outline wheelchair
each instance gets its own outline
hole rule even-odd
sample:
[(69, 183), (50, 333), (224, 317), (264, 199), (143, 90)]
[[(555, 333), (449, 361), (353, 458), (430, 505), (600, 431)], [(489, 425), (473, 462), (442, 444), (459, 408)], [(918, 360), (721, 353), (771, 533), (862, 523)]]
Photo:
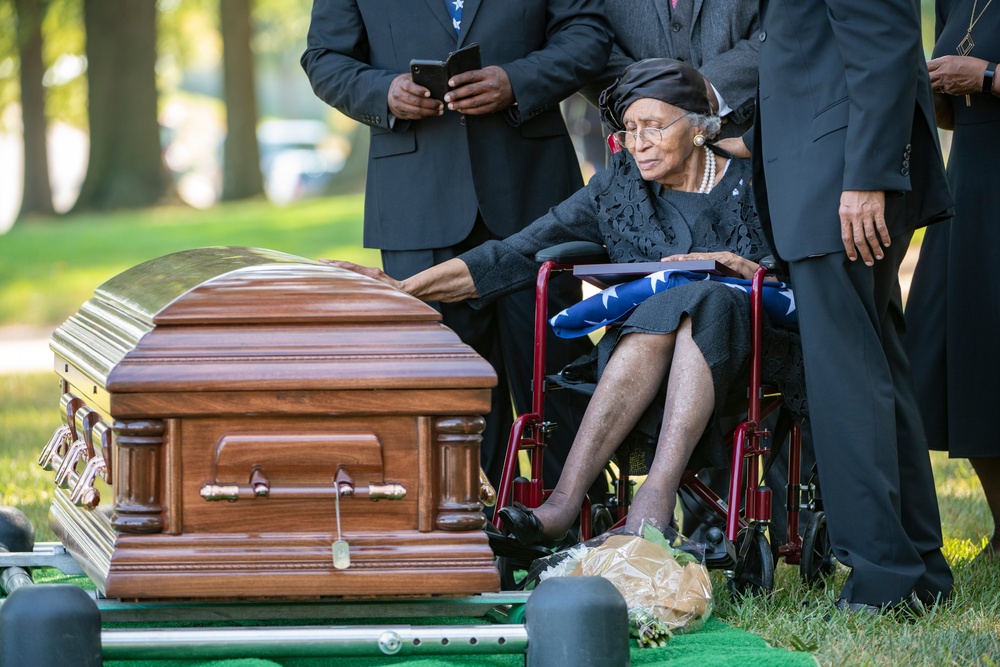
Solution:
[[(753, 277), (750, 295), (752, 347), (745, 415), (725, 438), (731, 445), (727, 496), (724, 500), (698, 476), (699, 470), (685, 471), (678, 491), (682, 501), (723, 526), (704, 530), (706, 566), (724, 571), (732, 596), (767, 594), (774, 588), (775, 560), (783, 558), (787, 564), (799, 566), (801, 579), (808, 585), (821, 585), (836, 568), (814, 470), (805, 484), (801, 480), (802, 430), (785, 405), (778, 389), (762, 382), (763, 283), (770, 269), (762, 266)], [(505, 535), (500, 510), (515, 501), (531, 509), (540, 505), (551, 492), (541, 477), (547, 436), (557, 425), (545, 419), (545, 396), (548, 390), (565, 389), (545, 374), (548, 287), (551, 277), (565, 270), (595, 278), (605, 274), (621, 274), (623, 264), (609, 264), (603, 245), (587, 242), (568, 242), (540, 252), (534, 257), (540, 264), (536, 285), (531, 411), (519, 415), (513, 424), (493, 514), (490, 537), (504, 589), (511, 590), (525, 585), (515, 579), (515, 571), (529, 569), (533, 560), (552, 554), (541, 546), (524, 546)], [(625, 523), (634, 481), (630, 479), (629, 455), (618, 454), (617, 469), (607, 466), (612, 491), (604, 504), (583, 499), (577, 532), (581, 542)], [(773, 548), (768, 538), (772, 509), (772, 492), (761, 480), (778, 458), (787, 440), (787, 483), (785, 487), (787, 521), (784, 542)], [(517, 475), (520, 452), (525, 452), (530, 462), (530, 478)], [(811, 510), (811, 515), (801, 532), (799, 510)], [(772, 414), (773, 429), (769, 430), (763, 424)], [(767, 446), (772, 437), (775, 447)]]

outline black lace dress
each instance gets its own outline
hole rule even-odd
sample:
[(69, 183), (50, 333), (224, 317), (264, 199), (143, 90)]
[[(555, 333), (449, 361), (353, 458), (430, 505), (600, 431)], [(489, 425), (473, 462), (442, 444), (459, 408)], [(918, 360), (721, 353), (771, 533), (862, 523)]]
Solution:
[[(604, 243), (612, 262), (645, 262), (680, 253), (729, 251), (758, 263), (770, 253), (753, 208), (749, 160), (731, 159), (719, 184), (707, 195), (669, 190), (657, 183), (643, 180), (631, 156), (625, 152), (614, 155), (608, 168), (594, 175), (588, 185), (522, 231), (502, 241), (491, 241), (459, 256), (469, 267), (481, 301), (488, 301), (532, 285), (537, 274), (536, 251), (564, 242), (582, 240)], [(727, 460), (722, 434), (729, 425), (727, 405), (735, 395), (745, 397), (751, 347), (748, 294), (716, 282), (704, 281), (681, 285), (652, 296), (637, 307), (620, 326), (608, 330), (591, 355), (563, 370), (570, 382), (599, 380), (619, 340), (629, 333), (666, 334), (676, 330), (685, 314), (691, 318), (693, 337), (711, 369), (715, 390), (715, 414), (692, 459), (695, 465), (726, 466)], [(796, 333), (766, 324), (764, 339), (764, 380), (777, 383), (800, 416), (805, 411), (801, 356)], [(630, 440), (651, 452), (661, 424), (666, 385), (642, 417)]]

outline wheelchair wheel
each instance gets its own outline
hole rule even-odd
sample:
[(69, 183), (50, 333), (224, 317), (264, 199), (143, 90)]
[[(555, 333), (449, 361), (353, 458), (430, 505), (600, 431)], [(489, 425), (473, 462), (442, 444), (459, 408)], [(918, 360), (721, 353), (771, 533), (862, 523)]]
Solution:
[(608, 531), (614, 525), (615, 520), (609, 508), (601, 504), (596, 504), (592, 506), (592, 536), (595, 537)]
[(737, 561), (733, 576), (728, 584), (731, 595), (735, 598), (751, 595), (761, 595), (771, 593), (774, 585), (774, 562), (770, 545), (763, 532), (752, 526), (741, 531), (737, 538)]
[(833, 554), (824, 511), (816, 511), (806, 527), (803, 538), (800, 568), (800, 575), (805, 584), (812, 586), (823, 586), (827, 577), (833, 574), (836, 568), (836, 561)]
[(496, 566), (500, 575), (500, 586), (502, 591), (518, 591), (523, 590), (527, 573), (531, 563), (526, 563), (514, 558), (501, 556), (496, 558)]

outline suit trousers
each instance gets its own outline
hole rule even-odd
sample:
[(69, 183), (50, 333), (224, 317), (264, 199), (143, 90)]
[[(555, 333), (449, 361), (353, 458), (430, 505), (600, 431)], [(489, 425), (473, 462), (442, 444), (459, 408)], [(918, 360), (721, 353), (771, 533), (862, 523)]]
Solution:
[[(498, 385), (492, 390), (491, 413), (487, 417), (481, 447), (481, 466), (495, 487), (499, 485), (514, 415), (531, 411), (531, 377), (533, 357), (535, 289), (525, 289), (481, 307), (474, 307), (468, 303), (432, 303), (442, 314), (442, 322), (457, 333), (459, 337), (492, 365), (498, 375)], [(586, 408), (589, 398), (576, 392), (561, 390), (547, 394), (545, 419), (559, 425), (549, 436), (543, 473), (547, 489), (555, 485)], [(446, 248), (405, 251), (382, 251), (383, 270), (393, 278), (404, 279), (496, 237), (490, 233), (480, 217), (469, 236), (462, 243)], [(547, 325), (547, 374), (556, 373), (569, 363), (588, 353), (592, 346), (588, 338), (567, 340), (556, 338)], [(568, 275), (555, 276), (550, 286), (549, 313), (554, 314), (581, 300), (580, 282)]]
[[(903, 324), (898, 272), (910, 238), (909, 233), (894, 237), (883, 258), (870, 268), (840, 252), (790, 262), (790, 272), (795, 289), (804, 358), (812, 433), (829, 533), (836, 558), (852, 570), (841, 595), (849, 601), (877, 605), (897, 603), (914, 591), (924, 600), (949, 596), (952, 584), (951, 574), (940, 550), (942, 543), (939, 513), (926, 441), (915, 401), (908, 362), (902, 346)], [(901, 206), (887, 206), (887, 215), (901, 215)]]

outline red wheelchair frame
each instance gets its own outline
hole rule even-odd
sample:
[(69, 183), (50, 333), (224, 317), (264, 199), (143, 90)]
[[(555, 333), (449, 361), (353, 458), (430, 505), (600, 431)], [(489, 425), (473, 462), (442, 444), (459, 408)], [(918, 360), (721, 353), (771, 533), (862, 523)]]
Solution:
[[(724, 568), (730, 577), (730, 587), (739, 592), (765, 592), (773, 586), (773, 556), (764, 532), (771, 519), (771, 491), (760, 483), (761, 460), (772, 451), (765, 444), (772, 434), (761, 426), (763, 420), (782, 406), (782, 400), (776, 389), (762, 384), (762, 356), (763, 284), (767, 270), (762, 266), (753, 277), (750, 298), (752, 341), (747, 415), (727, 437), (732, 443), (728, 498), (726, 503), (689, 469), (683, 476), (680, 484), (725, 522), (724, 537), (728, 547), (735, 544), (735, 557), (722, 560), (714, 566)], [(512, 428), (493, 517), (494, 527), (503, 531), (500, 509), (515, 500), (529, 508), (538, 507), (551, 492), (545, 489), (542, 474), (546, 434), (554, 426), (544, 419), (544, 403), (547, 386), (545, 372), (548, 289), (550, 277), (557, 272), (571, 270), (575, 264), (549, 260), (541, 265), (536, 283), (536, 298), (531, 411), (518, 417)], [(801, 429), (793, 421), (789, 436), (787, 497), (787, 541), (776, 551), (789, 564), (802, 564), (802, 576), (810, 584), (832, 571), (833, 563), (822, 512), (817, 512), (806, 535), (807, 545), (799, 534), (799, 509), (813, 507), (811, 486), (800, 483)], [(627, 477), (617, 480), (617, 526), (625, 522), (630, 494), (630, 485)], [(580, 541), (592, 537), (591, 502), (585, 497), (579, 523)], [(531, 479), (517, 477), (518, 453), (523, 450), (530, 452)], [(759, 568), (757, 572), (746, 572), (746, 567)], [(729, 512), (727, 508), (742, 508), (742, 511)], [(803, 505), (804, 493), (808, 501)]]

